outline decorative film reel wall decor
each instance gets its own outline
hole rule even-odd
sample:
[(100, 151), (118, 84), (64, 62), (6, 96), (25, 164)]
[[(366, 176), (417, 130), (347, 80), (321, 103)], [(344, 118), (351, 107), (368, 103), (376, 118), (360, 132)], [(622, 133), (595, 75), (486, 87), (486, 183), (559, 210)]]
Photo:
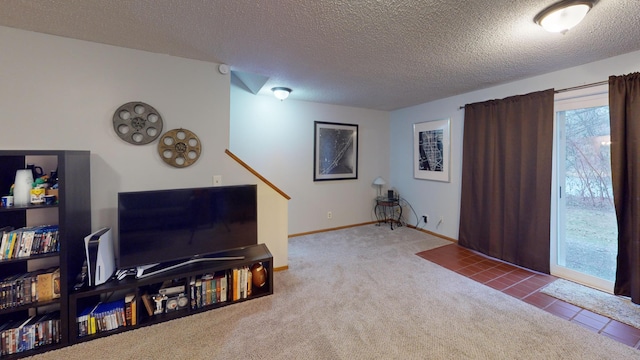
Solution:
[(158, 144), (158, 152), (161, 158), (168, 164), (175, 167), (181, 168), (189, 166), (196, 162), (200, 155), (201, 151), (201, 143), (197, 135), (190, 131), (189, 130), (180, 128), (168, 131), (162, 136)]
[(163, 126), (163, 121), (157, 110), (151, 106), (142, 102), (129, 102), (119, 107), (116, 111), (113, 117), (113, 126), (116, 133), (121, 139), (135, 145), (142, 145), (150, 143), (160, 136)]

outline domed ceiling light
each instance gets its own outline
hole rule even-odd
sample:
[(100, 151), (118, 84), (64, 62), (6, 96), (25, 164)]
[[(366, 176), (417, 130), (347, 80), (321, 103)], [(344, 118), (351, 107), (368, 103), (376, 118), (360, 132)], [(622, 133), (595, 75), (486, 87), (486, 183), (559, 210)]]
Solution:
[(275, 87), (271, 89), (274, 94), (275, 97), (282, 101), (286, 99), (292, 91), (290, 88), (284, 87)]
[(535, 16), (534, 21), (546, 30), (550, 32), (560, 33), (564, 34), (570, 29), (580, 23), (593, 6), (596, 0), (563, 0), (548, 7)]

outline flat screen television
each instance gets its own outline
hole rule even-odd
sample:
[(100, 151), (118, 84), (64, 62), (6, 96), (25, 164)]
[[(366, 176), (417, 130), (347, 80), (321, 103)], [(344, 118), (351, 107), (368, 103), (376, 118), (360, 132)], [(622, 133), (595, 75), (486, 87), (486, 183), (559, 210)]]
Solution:
[(117, 262), (119, 269), (129, 269), (154, 264), (173, 264), (215, 254), (225, 250), (238, 248), (257, 244), (257, 185), (240, 185), (236, 186), (191, 188), (118, 193), (118, 212)]

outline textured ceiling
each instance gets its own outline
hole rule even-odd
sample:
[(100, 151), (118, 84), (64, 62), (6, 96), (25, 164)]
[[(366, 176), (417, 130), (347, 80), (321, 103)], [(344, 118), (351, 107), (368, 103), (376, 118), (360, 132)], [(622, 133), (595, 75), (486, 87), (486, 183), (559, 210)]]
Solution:
[(292, 99), (384, 110), (393, 110), (594, 61), (640, 49), (640, 0), (600, 0), (581, 24), (564, 35), (547, 33), (533, 22), (534, 15), (557, 0), (209, 0), (0, 0), (0, 25), (181, 57), (228, 64), (232, 70), (269, 78), (259, 94), (267, 94), (273, 85), (293, 88)]

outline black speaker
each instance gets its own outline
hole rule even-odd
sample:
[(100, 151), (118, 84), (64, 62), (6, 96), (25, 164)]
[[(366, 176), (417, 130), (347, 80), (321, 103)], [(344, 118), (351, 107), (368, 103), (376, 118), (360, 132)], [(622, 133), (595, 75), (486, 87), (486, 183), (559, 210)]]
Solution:
[(394, 199), (395, 197), (394, 191), (392, 190), (388, 190), (388, 199)]

